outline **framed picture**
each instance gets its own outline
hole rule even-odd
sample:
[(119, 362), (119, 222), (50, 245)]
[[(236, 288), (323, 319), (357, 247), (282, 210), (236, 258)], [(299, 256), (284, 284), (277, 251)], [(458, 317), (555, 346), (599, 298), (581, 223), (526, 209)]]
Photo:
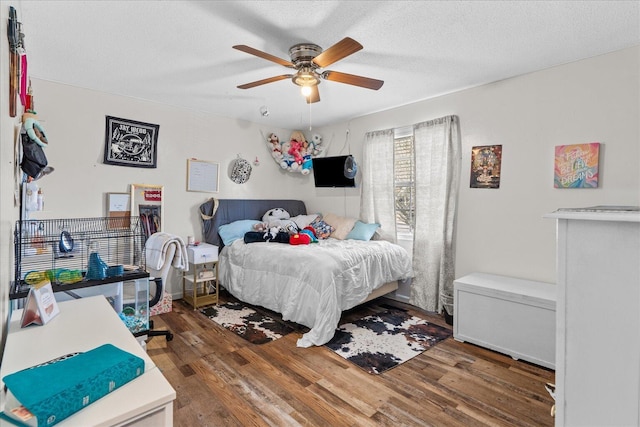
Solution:
[(155, 233), (163, 230), (163, 201), (164, 195), (163, 186), (158, 185), (140, 184), (131, 184), (131, 204), (130, 211), (135, 215), (139, 216), (142, 229), (146, 238)]
[(188, 159), (187, 164), (187, 190), (197, 192), (218, 192), (219, 172), (219, 164), (212, 162), (193, 159)]
[(105, 164), (143, 168), (156, 168), (157, 164), (157, 145), (159, 125), (150, 124), (116, 117), (106, 116), (106, 129), (104, 159)]
[(130, 194), (126, 193), (107, 193), (107, 229), (124, 229), (130, 227), (130, 218), (131, 214), (130, 209)]
[(591, 143), (555, 146), (554, 177), (554, 188), (597, 188), (599, 175), (599, 151), (600, 143), (595, 142)]
[(502, 145), (494, 145), (490, 146), (482, 146), (472, 147), (471, 169), (470, 180), (470, 188), (484, 188), (497, 189), (500, 185), (500, 180), (502, 153)]

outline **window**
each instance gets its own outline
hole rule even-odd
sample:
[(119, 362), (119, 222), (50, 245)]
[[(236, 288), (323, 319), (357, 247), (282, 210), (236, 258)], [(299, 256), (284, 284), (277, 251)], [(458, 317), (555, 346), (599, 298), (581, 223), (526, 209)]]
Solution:
[(395, 131), (394, 144), (394, 187), (396, 227), (398, 236), (405, 235), (411, 235), (415, 226), (415, 168), (414, 141), (412, 129), (399, 129)]

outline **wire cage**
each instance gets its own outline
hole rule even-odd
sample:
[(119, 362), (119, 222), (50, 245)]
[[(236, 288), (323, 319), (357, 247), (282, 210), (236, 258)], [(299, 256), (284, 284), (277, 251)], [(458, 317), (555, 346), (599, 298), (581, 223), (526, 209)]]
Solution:
[[(101, 283), (134, 279), (136, 275), (146, 274), (144, 247), (146, 238), (137, 216), (111, 218), (79, 218), (36, 220), (17, 220), (14, 232), (15, 256), (15, 280), (11, 295), (12, 299), (26, 296), (31, 282), (30, 278), (46, 278), (50, 280), (55, 290), (61, 287), (68, 288), (76, 283), (78, 287), (87, 286), (87, 281), (95, 281)], [(94, 260), (106, 264), (106, 277), (88, 277)]]

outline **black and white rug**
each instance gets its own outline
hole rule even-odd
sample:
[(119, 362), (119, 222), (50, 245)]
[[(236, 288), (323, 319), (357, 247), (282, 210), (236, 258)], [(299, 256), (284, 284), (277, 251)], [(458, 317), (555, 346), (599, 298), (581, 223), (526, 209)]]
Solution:
[(368, 316), (353, 322), (340, 325), (333, 339), (325, 345), (343, 358), (352, 362), (371, 374), (379, 374), (407, 361), (452, 335), (451, 331), (446, 328), (431, 323), (400, 310), (388, 310), (378, 314)]
[(215, 306), (207, 307), (199, 311), (211, 320), (238, 335), (248, 341), (254, 344), (264, 344), (278, 339), (293, 331), (293, 328), (281, 321), (277, 320), (268, 314), (249, 307), (245, 304), (238, 302), (228, 302)]

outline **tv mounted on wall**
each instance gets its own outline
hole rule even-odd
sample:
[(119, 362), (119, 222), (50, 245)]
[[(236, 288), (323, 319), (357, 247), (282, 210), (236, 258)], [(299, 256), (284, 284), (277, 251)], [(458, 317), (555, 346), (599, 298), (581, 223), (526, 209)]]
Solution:
[(314, 158), (312, 160), (312, 166), (314, 177), (315, 187), (355, 187), (355, 178), (346, 178), (344, 168), (348, 156), (341, 156)]

